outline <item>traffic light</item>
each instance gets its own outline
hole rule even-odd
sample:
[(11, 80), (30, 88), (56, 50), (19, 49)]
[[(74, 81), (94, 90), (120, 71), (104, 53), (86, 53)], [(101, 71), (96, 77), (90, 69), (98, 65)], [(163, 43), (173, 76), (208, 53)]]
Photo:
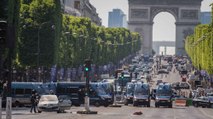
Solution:
[(91, 69), (91, 60), (87, 59), (86, 61), (85, 59), (84, 66), (84, 70), (85, 72), (89, 72)]
[(124, 76), (124, 72), (121, 73), (121, 77), (123, 80)]
[(5, 46), (6, 45), (7, 33), (7, 22), (5, 21), (0, 21), (0, 46)]
[(114, 76), (117, 80), (118, 76), (118, 74), (119, 73), (115, 72)]
[(10, 0), (0, 0), (0, 19), (7, 19), (8, 17), (8, 1)]
[(139, 72), (135, 72), (135, 79), (137, 79), (138, 73)]

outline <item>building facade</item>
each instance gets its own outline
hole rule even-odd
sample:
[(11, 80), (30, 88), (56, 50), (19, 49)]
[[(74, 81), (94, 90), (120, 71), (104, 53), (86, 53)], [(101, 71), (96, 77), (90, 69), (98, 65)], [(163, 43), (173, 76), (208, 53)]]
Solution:
[(143, 54), (152, 54), (153, 34), (153, 21), (156, 15), (163, 12), (167, 12), (173, 15), (176, 21), (175, 24), (176, 28), (175, 29), (176, 34), (175, 39), (175, 55), (181, 56), (182, 55), (186, 55), (185, 48), (184, 49), (185, 43), (185, 38), (189, 35), (193, 34), (194, 30), (193, 30), (199, 23), (200, 25), (200, 12), (201, 4), (202, 0), (149, 0), (128, 0), (129, 2), (129, 16), (128, 27), (131, 31), (138, 32), (142, 37), (143, 35), (142, 46), (142, 50)]
[(97, 11), (96, 13), (96, 8), (88, 1), (90, 0), (61, 0), (61, 4), (63, 12), (67, 14), (74, 15), (72, 16), (86, 17), (90, 18), (92, 22), (100, 26), (102, 25), (102, 21), (100, 17), (99, 18)]
[(201, 22), (201, 24), (210, 24), (211, 22), (211, 12), (201, 12), (200, 18)]
[(123, 12), (122, 10), (118, 9), (113, 9), (113, 11), (109, 12), (108, 21), (108, 27), (122, 27), (127, 28), (127, 20), (126, 16)]

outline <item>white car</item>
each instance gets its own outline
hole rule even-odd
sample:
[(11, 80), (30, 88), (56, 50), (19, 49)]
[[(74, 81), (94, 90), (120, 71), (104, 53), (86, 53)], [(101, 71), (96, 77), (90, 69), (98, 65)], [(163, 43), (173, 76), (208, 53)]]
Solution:
[(57, 99), (59, 98), (55, 95), (42, 95), (39, 101), (38, 106), (38, 112), (41, 113), (43, 111), (51, 111), (64, 112), (64, 110), (70, 109), (71, 105), (71, 103), (70, 99), (64, 98), (63, 98)]

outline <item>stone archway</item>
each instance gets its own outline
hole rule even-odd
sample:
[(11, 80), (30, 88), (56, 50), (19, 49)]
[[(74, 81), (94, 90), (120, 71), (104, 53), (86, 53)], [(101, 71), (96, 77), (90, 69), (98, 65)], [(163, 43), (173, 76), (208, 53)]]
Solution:
[(185, 0), (181, 1), (177, 0), (129, 0), (129, 21), (128, 26), (131, 31), (135, 31), (140, 33), (143, 37), (143, 43), (142, 50), (144, 54), (151, 54), (152, 50), (152, 44), (153, 38), (152, 40), (153, 24), (153, 20), (156, 15), (161, 12), (168, 12), (172, 14), (175, 17), (176, 21), (175, 26), (176, 24), (176, 43), (175, 45), (176, 49), (175, 54), (177, 55), (181, 55), (185, 54), (184, 45), (184, 41), (186, 36), (193, 33), (193, 30), (195, 26), (200, 23), (199, 22), (200, 8), (202, 0)]

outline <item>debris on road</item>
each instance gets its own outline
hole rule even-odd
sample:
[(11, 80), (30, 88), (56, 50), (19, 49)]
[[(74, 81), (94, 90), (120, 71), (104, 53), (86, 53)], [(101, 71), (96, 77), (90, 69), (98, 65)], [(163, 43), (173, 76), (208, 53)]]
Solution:
[(134, 112), (133, 115), (142, 115), (143, 114), (142, 111), (137, 111), (139, 112)]

